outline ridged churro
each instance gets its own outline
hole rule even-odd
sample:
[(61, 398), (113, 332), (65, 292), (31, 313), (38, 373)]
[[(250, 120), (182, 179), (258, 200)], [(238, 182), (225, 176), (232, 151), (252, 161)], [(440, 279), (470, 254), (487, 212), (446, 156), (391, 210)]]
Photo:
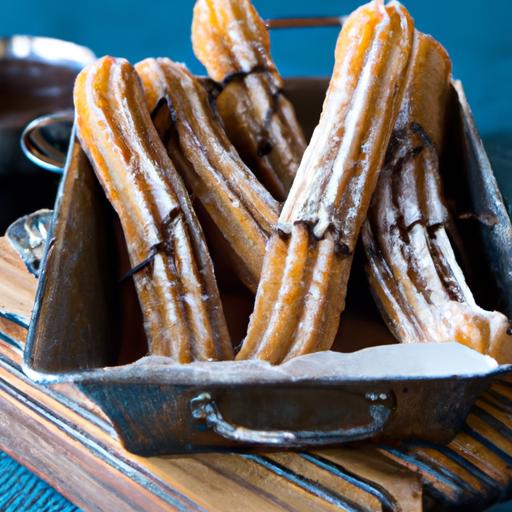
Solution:
[(211, 108), (207, 93), (201, 82), (182, 65), (165, 58), (147, 59), (135, 66), (142, 80), (148, 104), (152, 110), (162, 98), (166, 99), (164, 108), (168, 110), (174, 130), (166, 142), (168, 153), (192, 194), (200, 201), (236, 255), (240, 264), (234, 268), (240, 270), (240, 277), (254, 292), (259, 281), (267, 241), (277, 222), (280, 206), (246, 166), (229, 140), (221, 124)]
[(79, 75), (75, 84), (74, 97), (79, 139), (90, 160), (108, 198), (120, 218), (132, 267), (132, 275), (135, 282), (151, 354), (170, 356), (180, 363), (195, 360), (219, 360), (232, 358), (232, 350), (214, 275), (213, 267), (204, 239), (202, 230), (192, 209), (187, 192), (153, 126), (139, 78), (133, 68), (126, 60), (106, 57), (88, 66)]
[(355, 11), (347, 20), (338, 39), (335, 66), (320, 120), (305, 154), (279, 220), (279, 230), (270, 241), (247, 336), (237, 359), (259, 358), (276, 364), (298, 355), (330, 348), (334, 339), (345, 300), (346, 288), (356, 241), (374, 190), (401, 102), (414, 33), (413, 22), (404, 7), (394, 1), (384, 7), (383, 2), (372, 2)]
[(285, 199), (293, 181), (306, 145), (303, 133), (297, 121), (293, 106), (283, 93), (283, 81), (271, 59), (269, 37), (266, 27), (249, 0), (198, 0), (195, 5), (192, 29), (192, 38), (195, 54), (206, 68), (211, 78), (219, 84), (222, 89), (217, 99), (217, 107), (223, 119), (228, 135), (243, 158), (259, 179), (278, 200)]
[(445, 133), (445, 119), (451, 80), (451, 63), (446, 51), (433, 38), (417, 32), (408, 76), (405, 96), (370, 211), (362, 233), (362, 237), (368, 261), (368, 274), (373, 293), (390, 329), (401, 342), (457, 341), (483, 353), (489, 354), (502, 363), (512, 362), (512, 337), (506, 334), (510, 323), (502, 313), (485, 311), (477, 306), (458, 263), (447, 232), (449, 217), (442, 195), (439, 158)]

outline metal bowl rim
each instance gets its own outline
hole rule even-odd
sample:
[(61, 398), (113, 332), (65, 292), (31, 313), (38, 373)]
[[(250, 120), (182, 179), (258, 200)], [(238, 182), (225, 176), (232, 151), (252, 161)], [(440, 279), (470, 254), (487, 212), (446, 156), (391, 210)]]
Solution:
[(62, 39), (42, 36), (37, 36), (21, 34), (14, 34), (6, 36), (0, 36), (0, 61), (9, 59), (22, 61), (27, 60), (65, 65), (69, 67), (80, 68), (96, 60), (96, 56), (90, 48), (73, 42)]

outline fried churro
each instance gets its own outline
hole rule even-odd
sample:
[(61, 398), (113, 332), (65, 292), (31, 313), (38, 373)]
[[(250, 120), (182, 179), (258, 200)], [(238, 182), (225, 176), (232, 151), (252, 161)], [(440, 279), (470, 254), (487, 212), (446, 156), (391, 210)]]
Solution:
[(126, 60), (105, 57), (81, 71), (75, 84), (74, 97), (79, 139), (90, 160), (108, 198), (120, 218), (132, 267), (132, 272), (143, 316), (150, 353), (169, 356), (182, 363), (197, 360), (216, 360), (232, 358), (232, 350), (214, 275), (213, 266), (204, 240), (203, 233), (193, 210), (186, 190), (166, 152), (152, 123), (140, 81), (134, 69)]
[(249, 0), (198, 0), (195, 5), (192, 32), (193, 47), (197, 57), (205, 66), (211, 78), (220, 85), (216, 105), (225, 125), (228, 135), (243, 158), (259, 179), (278, 201), (285, 199), (293, 181), (306, 145), (305, 139), (292, 106), (283, 91), (283, 81), (271, 59), (269, 37), (266, 27)]
[(331, 348), (345, 301), (346, 288), (356, 241), (374, 190), (401, 102), (414, 33), (413, 23), (405, 8), (393, 1), (385, 7), (382, 2), (372, 2), (355, 11), (347, 20), (338, 39), (334, 72), (328, 90), (319, 124), (306, 151), (279, 220), (277, 233), (273, 235), (265, 258), (262, 276), (247, 335), (237, 359), (259, 358), (276, 364), (302, 354)]
[(512, 362), (512, 338), (506, 333), (510, 323), (502, 313), (485, 311), (477, 306), (458, 263), (448, 235), (449, 215), (444, 203), (439, 167), (439, 158), (445, 133), (445, 118), (451, 82), (451, 63), (446, 51), (433, 38), (417, 32), (404, 99), (369, 214), (362, 232), (362, 237), (368, 262), (368, 273), (372, 291), (390, 329), (400, 342), (429, 342), (457, 341), (483, 353), (489, 354), (502, 363)]
[(147, 59), (135, 66), (142, 80), (148, 104), (152, 110), (162, 98), (175, 130), (167, 135), (163, 134), (169, 156), (182, 176), (189, 190), (202, 204), (236, 255), (240, 264), (234, 267), (239, 270), (241, 279), (255, 292), (259, 280), (267, 241), (277, 222), (280, 206), (246, 166), (229, 140), (222, 126), (211, 108), (207, 93), (200, 80), (195, 77), (182, 65), (165, 58)]

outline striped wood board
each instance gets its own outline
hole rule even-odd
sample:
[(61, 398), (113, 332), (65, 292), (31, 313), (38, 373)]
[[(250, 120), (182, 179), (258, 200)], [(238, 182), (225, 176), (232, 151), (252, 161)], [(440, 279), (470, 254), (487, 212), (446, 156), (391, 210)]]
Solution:
[(443, 508), (478, 509), (509, 496), (512, 479), (512, 385), (503, 381), (498, 382), (479, 400), (461, 433), (447, 446), (410, 442), (389, 446), (359, 444), (355, 446), (306, 452), (280, 452), (249, 454), (224, 453), (144, 458), (130, 454), (121, 447), (109, 422), (97, 407), (69, 385), (60, 385), (50, 388), (32, 384), (21, 371), (22, 352), (37, 282), (25, 269), (5, 239), (0, 239), (0, 448), (48, 482), (74, 503), (85, 510), (148, 511), (172, 510), (261, 511), (402, 511), (439, 510)]

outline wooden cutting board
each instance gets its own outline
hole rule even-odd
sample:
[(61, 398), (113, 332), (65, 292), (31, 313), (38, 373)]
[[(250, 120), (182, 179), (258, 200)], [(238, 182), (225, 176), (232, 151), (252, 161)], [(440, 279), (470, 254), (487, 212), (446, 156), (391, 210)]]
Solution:
[(447, 446), (410, 442), (390, 446), (360, 444), (348, 447), (307, 452), (281, 452), (242, 454), (220, 453), (195, 455), (142, 458), (126, 452), (120, 445), (108, 420), (95, 405), (68, 384), (45, 387), (33, 384), (22, 372), (22, 352), (37, 284), (36, 279), (28, 273), (5, 239), (0, 238), (0, 448), (41, 477), (78, 506), (86, 510), (120, 511), (201, 510), (232, 511), (403, 511), (438, 510), (442, 507), (481, 508), (509, 496), (512, 479), (512, 385), (503, 381), (498, 382), (476, 404), (463, 431)]

